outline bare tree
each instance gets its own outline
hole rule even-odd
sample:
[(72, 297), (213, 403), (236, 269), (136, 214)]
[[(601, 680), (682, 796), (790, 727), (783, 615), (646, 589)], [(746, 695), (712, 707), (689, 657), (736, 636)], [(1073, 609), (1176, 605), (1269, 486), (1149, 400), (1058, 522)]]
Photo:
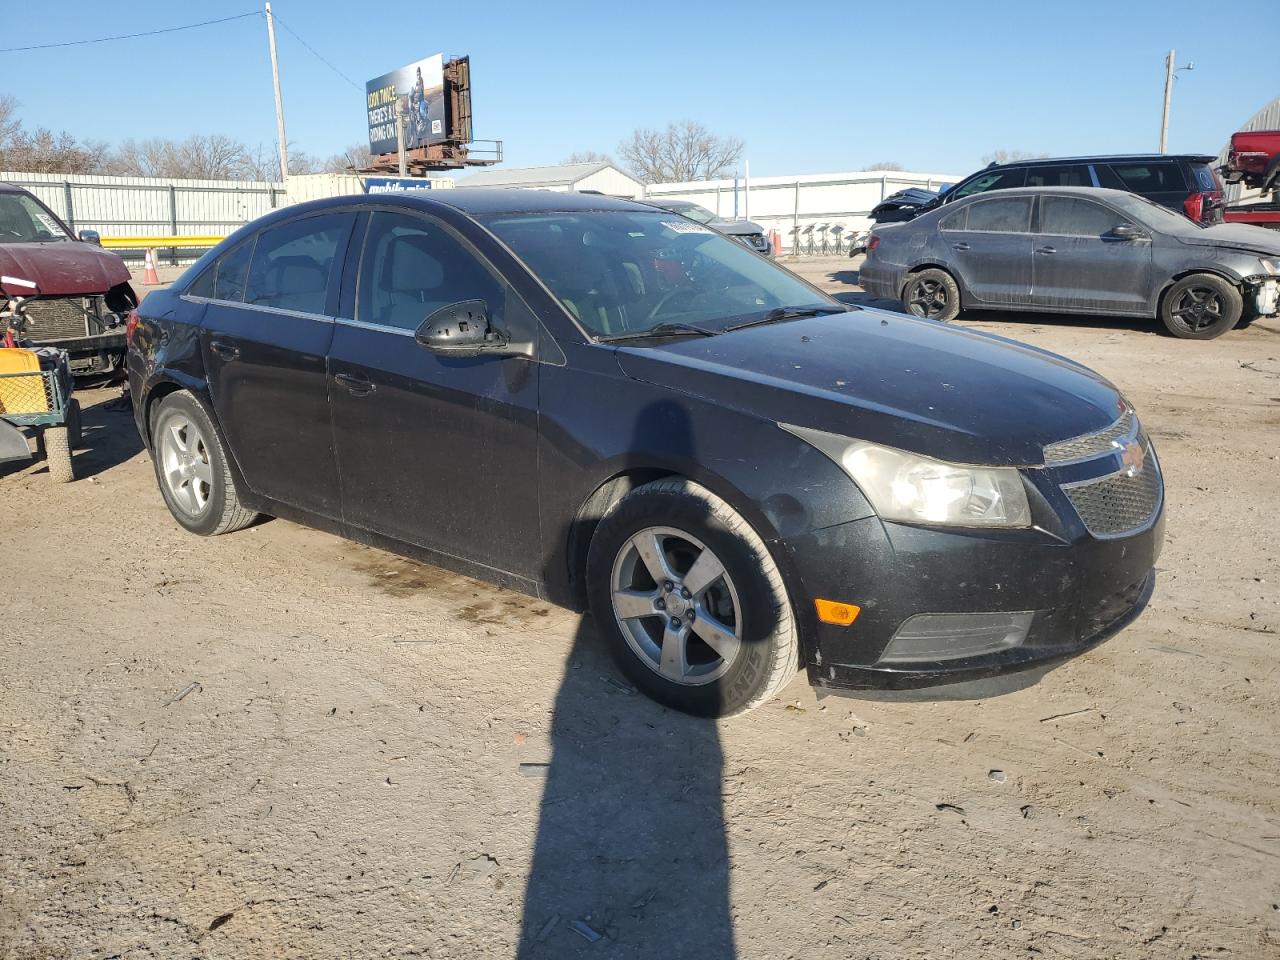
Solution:
[(1015, 149), (1006, 149), (1002, 148), (993, 151), (983, 156), (981, 161), (985, 164), (995, 163), (1001, 164), (1023, 160), (1046, 158), (1049, 154), (1032, 152)]
[(0, 96), (0, 150), (4, 149), (11, 143), (12, 139), (21, 129), (21, 122), (17, 116), (18, 101), (11, 96)]
[(59, 173), (94, 173), (102, 167), (101, 157), (87, 145), (79, 143), (72, 134), (64, 131), (56, 134), (44, 127), (31, 132), (20, 129), (10, 135), (7, 143), (0, 151), (0, 169), (28, 172)]
[(245, 145), (222, 134), (194, 134), (182, 141), (154, 138), (140, 141), (128, 140), (121, 144), (108, 164), (110, 171), (119, 175), (223, 180), (243, 177), (250, 160)]
[(906, 169), (900, 164), (894, 161), (885, 161), (871, 164), (862, 168), (862, 172), (881, 171), (902, 171)]
[(618, 151), (626, 165), (642, 180), (649, 183), (676, 182), (710, 179), (725, 176), (734, 169), (743, 152), (744, 146), (741, 139), (716, 135), (699, 122), (687, 120), (671, 124), (663, 131), (644, 128), (635, 130), (629, 139), (619, 144)]
[(603, 162), (613, 164), (615, 163), (611, 155), (595, 151), (587, 150), (585, 151), (576, 151), (570, 154), (562, 160), (562, 164), (566, 165)]
[(349, 146), (344, 150), (331, 156), (324, 162), (323, 167), (324, 172), (335, 173), (348, 173), (365, 169), (371, 165), (373, 157), (366, 143), (360, 143)]

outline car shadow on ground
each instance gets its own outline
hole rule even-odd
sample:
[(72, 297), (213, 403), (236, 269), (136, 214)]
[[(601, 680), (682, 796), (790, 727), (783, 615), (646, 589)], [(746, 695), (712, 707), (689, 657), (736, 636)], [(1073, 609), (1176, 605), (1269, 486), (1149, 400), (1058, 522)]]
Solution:
[[(77, 481), (97, 476), (141, 453), (144, 448), (132, 418), (132, 408), (126, 395), (82, 407), (82, 440), (73, 452), (73, 464)], [(31, 460), (11, 461), (0, 465), (0, 479), (25, 471), (31, 471), (34, 475), (47, 476), (48, 470), (38, 452)]]
[(723, 760), (716, 722), (667, 710), (622, 681), (587, 616), (582, 618), (556, 699), (550, 730), (551, 752), (524, 904), (518, 959), (537, 960), (600, 956), (602, 947), (611, 957), (697, 957), (709, 960), (732, 960), (735, 955), (729, 899), (729, 868), (722, 796)]

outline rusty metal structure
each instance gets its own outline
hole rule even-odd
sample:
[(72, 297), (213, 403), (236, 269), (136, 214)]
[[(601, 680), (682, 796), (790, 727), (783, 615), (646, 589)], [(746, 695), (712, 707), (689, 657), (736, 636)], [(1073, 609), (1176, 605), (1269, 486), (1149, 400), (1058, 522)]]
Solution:
[[(500, 163), (504, 157), (502, 140), (473, 140), (471, 92), (469, 57), (463, 56), (446, 60), (443, 69), (447, 136), (443, 142), (411, 148), (406, 151), (408, 175), (423, 176), (431, 172), (488, 166)], [(366, 174), (393, 174), (399, 171), (399, 157), (396, 152), (374, 156), (369, 165), (357, 172)]]

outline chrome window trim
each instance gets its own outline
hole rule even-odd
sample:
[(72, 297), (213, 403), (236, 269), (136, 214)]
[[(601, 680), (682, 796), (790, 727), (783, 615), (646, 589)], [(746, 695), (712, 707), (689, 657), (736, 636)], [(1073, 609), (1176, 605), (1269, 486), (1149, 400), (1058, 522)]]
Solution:
[(230, 301), (213, 298), (206, 298), (182, 293), (179, 298), (188, 302), (210, 304), (244, 309), (252, 311), (332, 323), (338, 318), (331, 316), (262, 305), (246, 303), (242, 301)]
[(334, 322), (340, 325), (382, 333), (388, 333), (411, 337), (416, 337), (416, 330), (389, 325), (373, 323), (350, 318), (336, 317)]

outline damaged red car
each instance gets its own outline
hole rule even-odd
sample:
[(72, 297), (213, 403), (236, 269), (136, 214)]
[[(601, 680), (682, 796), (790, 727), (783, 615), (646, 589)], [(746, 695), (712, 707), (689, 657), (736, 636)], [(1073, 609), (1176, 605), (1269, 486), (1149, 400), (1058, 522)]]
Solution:
[(78, 238), (48, 207), (26, 190), (0, 182), (0, 318), (5, 326), (40, 346), (54, 346), (68, 353), (72, 372), (79, 376), (111, 374), (122, 370), (126, 347), (125, 328), (128, 313), (138, 302), (130, 283), (130, 272), (120, 257), (101, 248), (97, 232), (83, 229)]

